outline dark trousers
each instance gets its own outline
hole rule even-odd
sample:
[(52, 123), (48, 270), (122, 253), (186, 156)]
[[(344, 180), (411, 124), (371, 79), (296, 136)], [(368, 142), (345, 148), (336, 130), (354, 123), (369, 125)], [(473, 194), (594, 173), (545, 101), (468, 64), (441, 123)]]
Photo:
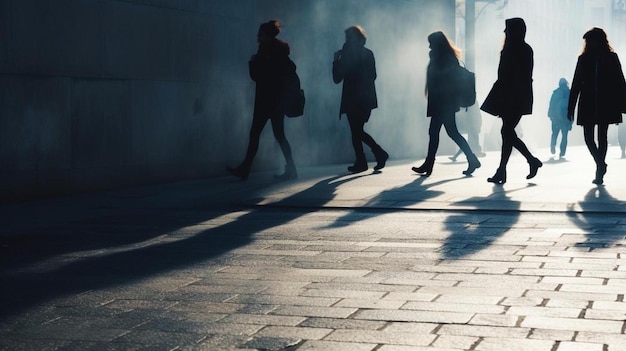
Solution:
[(454, 113), (442, 116), (432, 116), (431, 119), (429, 129), (429, 140), (427, 156), (426, 160), (434, 161), (437, 150), (439, 145), (441, 128), (444, 127), (449, 137), (456, 143), (466, 156), (468, 160), (473, 157), (473, 153), (467, 142), (460, 133), (457, 128), (455, 114)]
[(534, 160), (534, 156), (530, 152), (525, 144), (518, 136), (515, 130), (515, 128), (520, 122), (522, 115), (506, 115), (501, 117), (503, 124), (501, 129), (502, 143), (500, 169), (505, 170), (513, 148), (517, 149), (528, 161)]
[(593, 157), (595, 162), (599, 166), (604, 166), (608, 147), (608, 124), (599, 124), (598, 126), (597, 137), (598, 143), (596, 144), (594, 135), (595, 125), (583, 125), (584, 139), (588, 149)]
[(371, 113), (371, 109), (362, 111), (347, 113), (347, 118), (349, 123), (351, 134), (352, 143), (356, 159), (355, 164), (362, 164), (367, 162), (364, 154), (363, 143), (370, 147), (373, 153), (376, 155), (380, 153), (382, 149), (369, 134), (364, 131), (364, 125), (369, 119)]
[(294, 162), (292, 157), (292, 153), (289, 142), (286, 138), (284, 130), (284, 116), (279, 114), (270, 117), (260, 116), (254, 116), (249, 135), (249, 142), (245, 159), (242, 164), (243, 167), (249, 169), (258, 150), (260, 137), (262, 131), (269, 119), (271, 121), (273, 134), (280, 146), (288, 166), (293, 166)]

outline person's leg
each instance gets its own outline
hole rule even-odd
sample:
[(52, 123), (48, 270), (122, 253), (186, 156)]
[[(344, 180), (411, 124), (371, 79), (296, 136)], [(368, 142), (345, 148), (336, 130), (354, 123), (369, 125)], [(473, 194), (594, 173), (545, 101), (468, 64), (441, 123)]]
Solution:
[(537, 173), (538, 169), (543, 166), (542, 162), (538, 158), (534, 157), (528, 149), (524, 142), (520, 139), (515, 131), (515, 128), (519, 123), (521, 116), (516, 116), (510, 119), (514, 124), (513, 128), (509, 132), (509, 137), (511, 141), (512, 146), (520, 152), (526, 159), (529, 165), (530, 171), (526, 178), (529, 179), (533, 178)]
[(362, 142), (363, 144), (364, 124), (364, 119), (362, 113), (348, 113), (347, 116), (351, 132), (352, 143), (355, 155), (355, 162), (353, 166), (348, 167), (348, 170), (352, 172), (360, 172), (368, 169), (367, 163), (364, 152)]
[(456, 123), (455, 114), (443, 117), (443, 124), (449, 137), (457, 144), (466, 156), (466, 158), (468, 161), (468, 169), (462, 173), (467, 175), (471, 175), (475, 169), (479, 168), (481, 165), (474, 153), (472, 151), (467, 142), (459, 132)]
[(584, 140), (586, 145), (596, 164), (598, 164), (598, 148), (595, 141), (595, 134), (594, 136), (595, 129), (595, 125), (584, 125), (583, 128)]
[(429, 141), (427, 154), (426, 158), (424, 162), (421, 166), (417, 167), (412, 167), (412, 170), (418, 173), (422, 173), (426, 175), (431, 175), (434, 164), (435, 158), (439, 143), (439, 136), (441, 128), (443, 124), (443, 119), (439, 117), (432, 116), (430, 121), (429, 130)]
[(364, 125), (369, 119), (371, 113), (371, 109), (366, 111), (362, 112), (363, 125), (361, 127), (361, 138), (362, 142), (366, 144), (371, 150), (375, 157), (377, 164), (373, 169), (378, 170), (384, 168), (386, 162), (389, 156), (385, 150), (378, 144), (376, 142), (371, 135), (364, 131)]
[(568, 136), (569, 128), (566, 126), (561, 128), (561, 135), (560, 152), (559, 156), (562, 158), (564, 157), (566, 152), (568, 141)]
[(551, 124), (551, 128), (552, 132), (551, 135), (550, 148), (551, 154), (555, 155), (556, 151), (556, 143), (558, 135), (560, 129), (557, 124), (558, 123), (552, 122)]
[(272, 128), (273, 133), (275, 138), (280, 146), (286, 162), (285, 171), (283, 175), (277, 176), (282, 179), (293, 179), (297, 178), (297, 173), (294, 162), (290, 145), (286, 137), (284, 129), (284, 116), (278, 115), (271, 118)]
[(268, 120), (266, 117), (254, 116), (249, 134), (249, 140), (246, 154), (245, 158), (241, 164), (235, 168), (227, 167), (227, 170), (232, 174), (244, 180), (248, 178), (249, 173), (252, 163), (257, 152), (258, 151), (260, 136), (263, 129)]

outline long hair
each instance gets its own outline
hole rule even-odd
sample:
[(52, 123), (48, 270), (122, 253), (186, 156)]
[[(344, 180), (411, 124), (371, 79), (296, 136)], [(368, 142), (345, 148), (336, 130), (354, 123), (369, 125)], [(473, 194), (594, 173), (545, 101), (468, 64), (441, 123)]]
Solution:
[(440, 68), (450, 65), (459, 65), (459, 59), (461, 56), (461, 50), (456, 47), (447, 37), (442, 31), (437, 31), (432, 33), (428, 37), (428, 41), (430, 45), (430, 60), (427, 69), (427, 75), (425, 91), (425, 95), (428, 95), (428, 85), (430, 81), (431, 75), (435, 67)]
[(597, 27), (593, 27), (583, 35), (584, 43), (583, 50), (582, 54), (597, 52), (615, 52), (609, 43), (606, 33), (603, 29)]

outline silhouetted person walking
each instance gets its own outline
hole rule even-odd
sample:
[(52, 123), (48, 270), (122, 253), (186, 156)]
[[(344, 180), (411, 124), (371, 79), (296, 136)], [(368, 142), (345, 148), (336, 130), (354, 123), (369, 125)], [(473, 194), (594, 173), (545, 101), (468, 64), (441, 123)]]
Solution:
[(370, 147), (378, 164), (373, 169), (378, 170), (383, 168), (389, 156), (364, 129), (364, 125), (370, 118), (371, 110), (377, 108), (377, 97), (374, 82), (377, 76), (374, 56), (372, 51), (364, 47), (366, 40), (366, 34), (361, 26), (351, 26), (345, 30), (345, 42), (342, 49), (334, 53), (333, 70), (333, 79), (336, 84), (343, 82), (340, 115), (345, 113), (349, 123), (356, 160), (353, 165), (348, 167), (348, 171), (355, 173), (362, 172), (368, 169), (368, 166), (363, 147), (363, 142)]
[[(621, 123), (622, 119), (621, 111), (624, 103), (626, 84), (618, 56), (613, 50), (608, 41), (607, 36), (603, 29), (594, 27), (583, 35), (584, 45), (583, 52), (578, 58), (569, 98), (568, 111), (568, 118), (573, 121), (575, 105), (578, 101), (577, 124), (583, 127), (585, 142), (596, 164), (596, 174), (593, 183), (602, 185), (604, 176), (607, 170), (607, 165), (605, 161), (608, 147), (608, 124)], [(594, 136), (595, 126), (598, 126), (597, 137), (597, 145)]]
[(271, 120), (273, 133), (280, 146), (286, 161), (285, 172), (281, 175), (277, 175), (276, 178), (286, 180), (297, 178), (297, 173), (293, 159), (291, 149), (284, 132), (284, 113), (279, 103), (282, 78), (290, 73), (295, 72), (296, 67), (289, 58), (290, 51), (289, 44), (275, 37), (280, 33), (280, 23), (274, 19), (260, 25), (257, 36), (258, 50), (249, 62), (249, 75), (256, 83), (254, 113), (249, 136), (249, 142), (245, 159), (238, 167), (234, 168), (227, 167), (229, 172), (243, 180), (247, 179), (255, 156), (258, 150), (260, 135), (267, 122)]
[(532, 155), (525, 144), (518, 136), (515, 130), (523, 115), (531, 114), (533, 102), (532, 76), (534, 61), (532, 48), (525, 42), (526, 26), (523, 18), (510, 18), (505, 21), (505, 40), (500, 59), (498, 70), (498, 77), (480, 109), (501, 118), (503, 123), (501, 128), (502, 142), (501, 157), (499, 167), (494, 175), (486, 181), (498, 184), (504, 184), (507, 178), (506, 167), (513, 148), (517, 149), (526, 159), (529, 165), (530, 171), (526, 178), (530, 179), (535, 177), (539, 168), (543, 165), (541, 161)]
[(572, 123), (568, 118), (567, 114), (570, 91), (567, 80), (564, 78), (559, 79), (559, 87), (553, 91), (549, 104), (548, 115), (551, 121), (551, 129), (552, 129), (550, 145), (551, 154), (556, 154), (556, 144), (559, 133), (561, 134), (561, 137), (559, 157), (562, 158), (565, 156), (568, 140), (568, 133), (571, 129)]
[(467, 142), (459, 132), (456, 124), (455, 115), (460, 109), (458, 91), (455, 81), (460, 69), (459, 63), (460, 51), (450, 43), (444, 32), (438, 31), (427, 36), (430, 46), (430, 59), (427, 69), (426, 89), (427, 103), (427, 117), (431, 117), (429, 129), (429, 140), (427, 156), (423, 164), (418, 167), (412, 167), (412, 170), (425, 176), (429, 176), (432, 172), (439, 143), (439, 135), (443, 125), (449, 137), (456, 143), (466, 156), (468, 163), (468, 169), (462, 172), (469, 176), (481, 165), (478, 159), (469, 146)]

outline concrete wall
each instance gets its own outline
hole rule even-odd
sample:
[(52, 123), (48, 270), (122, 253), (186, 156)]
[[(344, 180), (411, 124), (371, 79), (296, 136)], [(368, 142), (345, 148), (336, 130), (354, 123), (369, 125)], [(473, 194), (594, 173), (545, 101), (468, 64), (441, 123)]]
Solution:
[[(238, 163), (244, 155), (252, 110), (254, 86), (248, 76), (247, 61), (256, 50), (255, 36), (258, 24), (272, 18), (279, 18), (286, 24), (282, 37), (291, 44), (308, 100), (306, 116), (287, 121), (287, 134), (293, 145), (296, 162), (300, 165), (352, 161), (347, 123), (337, 121), (340, 88), (330, 81), (330, 63), (333, 51), (339, 48), (343, 40), (343, 29), (353, 23), (382, 27), (394, 24), (380, 23), (372, 15), (383, 2), (371, 0), (317, 0), (313, 1), (275, 0), (0, 0), (0, 202), (89, 190), (224, 174), (224, 165)], [(394, 0), (384, 3), (387, 16), (430, 3), (438, 4), (438, 15), (416, 11), (413, 17), (428, 18), (432, 28), (454, 21), (454, 1)], [(274, 169), (282, 166), (282, 157), (269, 128), (265, 128), (255, 169)], [(419, 154), (421, 150), (410, 142), (392, 147), (395, 154)], [(379, 81), (379, 91), (387, 84), (395, 87), (394, 76)], [(389, 129), (388, 123), (372, 124), (372, 133)], [(380, 52), (377, 58), (381, 63), (398, 59)], [(382, 105), (399, 97), (381, 92)], [(382, 141), (398, 139), (399, 135), (385, 134)], [(425, 29), (420, 29), (420, 39), (425, 41)], [(328, 44), (330, 34), (335, 41)], [(323, 22), (332, 15), (332, 22)]]

